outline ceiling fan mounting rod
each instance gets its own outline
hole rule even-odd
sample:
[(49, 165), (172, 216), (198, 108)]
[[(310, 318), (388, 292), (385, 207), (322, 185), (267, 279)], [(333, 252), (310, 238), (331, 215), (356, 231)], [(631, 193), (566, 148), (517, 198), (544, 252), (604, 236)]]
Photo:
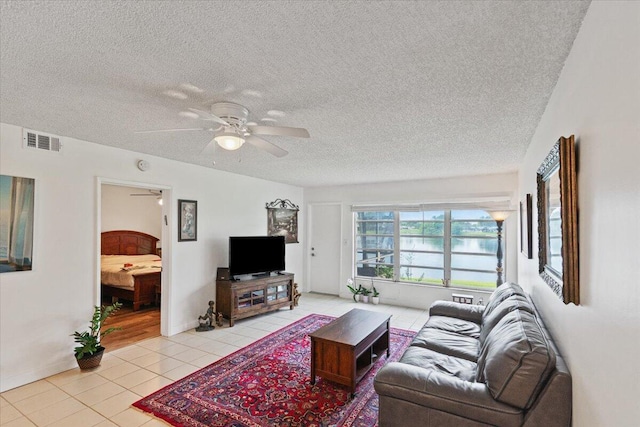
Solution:
[(241, 126), (237, 123), (230, 123), (230, 126), (223, 126), (217, 131), (221, 131), (224, 133), (234, 133), (243, 136), (245, 132), (245, 128)]
[(249, 113), (247, 108), (238, 104), (227, 102), (221, 102), (211, 105), (211, 113), (216, 116), (225, 119), (230, 124), (235, 125), (239, 129), (245, 125), (247, 121)]

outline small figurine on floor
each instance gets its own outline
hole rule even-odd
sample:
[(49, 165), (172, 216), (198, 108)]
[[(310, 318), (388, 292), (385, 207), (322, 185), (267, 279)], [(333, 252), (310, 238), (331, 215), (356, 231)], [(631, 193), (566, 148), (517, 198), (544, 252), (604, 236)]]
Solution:
[(301, 295), (301, 293), (297, 290), (298, 286), (297, 282), (293, 284), (294, 287), (293, 292), (293, 296), (294, 306), (298, 306), (298, 302)]
[(223, 314), (220, 312), (218, 312), (216, 316), (216, 324), (217, 326), (222, 327), (223, 325)]
[(215, 321), (215, 309), (214, 311), (215, 301), (209, 301), (209, 307), (205, 315), (198, 317), (199, 322), (199, 326), (195, 330), (199, 332), (204, 331), (209, 331), (215, 329), (214, 323)]

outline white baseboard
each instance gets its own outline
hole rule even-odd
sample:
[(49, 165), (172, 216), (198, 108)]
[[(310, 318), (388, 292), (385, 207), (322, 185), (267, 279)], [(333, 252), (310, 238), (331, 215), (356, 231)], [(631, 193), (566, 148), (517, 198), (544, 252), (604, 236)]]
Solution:
[(167, 336), (172, 336), (189, 330), (190, 329), (195, 329), (198, 325), (199, 327), (199, 322), (196, 320), (188, 322), (182, 324), (182, 325), (170, 327), (169, 330), (169, 335)]
[(36, 370), (27, 372), (23, 372), (13, 375), (4, 377), (0, 379), (0, 392), (4, 392), (23, 385), (40, 380), (73, 368), (77, 367), (77, 364), (72, 356), (69, 360), (53, 364), (41, 366)]

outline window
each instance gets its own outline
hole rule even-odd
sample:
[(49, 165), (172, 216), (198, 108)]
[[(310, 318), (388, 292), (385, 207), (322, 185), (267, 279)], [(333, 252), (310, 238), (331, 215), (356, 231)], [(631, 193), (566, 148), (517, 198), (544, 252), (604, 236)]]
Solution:
[(444, 226), (444, 212), (399, 212), (400, 230), (399, 234), (400, 246), (400, 280), (411, 282), (442, 283), (444, 277), (445, 255)]
[(387, 212), (359, 212), (356, 228), (356, 268), (358, 276), (379, 277), (389, 279), (393, 279), (394, 275), (394, 239), (395, 215), (393, 211)]
[(487, 212), (479, 210), (469, 211), (451, 211), (451, 273), (450, 278), (452, 286), (485, 287), (495, 287), (497, 278), (496, 271), (497, 261), (496, 257), (497, 247), (497, 227), (496, 223)]
[(497, 225), (486, 211), (477, 210), (404, 211), (400, 210), (355, 212), (355, 267), (357, 276), (375, 277), (397, 281), (415, 283), (443, 284), (447, 281), (452, 287), (493, 288), (496, 284)]

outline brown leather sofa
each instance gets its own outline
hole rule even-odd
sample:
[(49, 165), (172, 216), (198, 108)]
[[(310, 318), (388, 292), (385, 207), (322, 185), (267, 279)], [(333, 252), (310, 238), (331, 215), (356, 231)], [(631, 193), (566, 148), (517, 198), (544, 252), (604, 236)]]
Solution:
[(416, 425), (423, 426), (548, 426), (571, 426), (572, 390), (571, 376), (529, 296), (517, 284), (507, 283), (500, 286), (491, 296), (486, 306), (470, 305), (441, 301), (434, 303), (430, 308), (430, 317), (398, 362), (389, 362), (377, 374), (373, 383), (379, 396), (379, 427)]

